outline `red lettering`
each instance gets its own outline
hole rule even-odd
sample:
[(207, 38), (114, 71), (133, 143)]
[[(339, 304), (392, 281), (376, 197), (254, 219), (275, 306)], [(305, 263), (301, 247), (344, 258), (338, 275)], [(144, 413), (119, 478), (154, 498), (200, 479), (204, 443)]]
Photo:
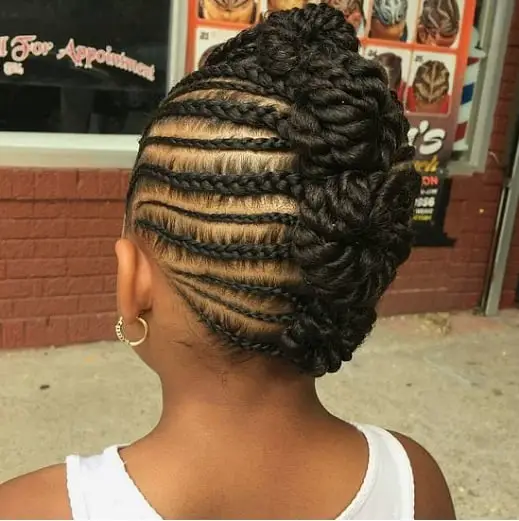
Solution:
[(439, 184), (439, 180), (438, 176), (429, 175), (427, 176), (422, 176), (422, 185), (425, 186), (438, 186)]

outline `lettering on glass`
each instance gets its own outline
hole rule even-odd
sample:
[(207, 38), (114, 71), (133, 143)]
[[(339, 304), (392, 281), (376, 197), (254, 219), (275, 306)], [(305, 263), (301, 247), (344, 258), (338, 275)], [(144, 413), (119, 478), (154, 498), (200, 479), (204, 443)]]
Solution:
[[(57, 60), (70, 59), (76, 67), (91, 69), (96, 65), (102, 65), (127, 71), (151, 82), (155, 82), (155, 65), (149, 65), (127, 56), (125, 52), (115, 52), (110, 44), (102, 49), (76, 44), (74, 38), (70, 38), (67, 44), (54, 55)], [(46, 57), (53, 54), (52, 52), (56, 47), (54, 42), (38, 40), (37, 35), (0, 36), (0, 59), (5, 60), (2, 65), (2, 71), (6, 76), (23, 75), (25, 71), (23, 65), (30, 57)]]

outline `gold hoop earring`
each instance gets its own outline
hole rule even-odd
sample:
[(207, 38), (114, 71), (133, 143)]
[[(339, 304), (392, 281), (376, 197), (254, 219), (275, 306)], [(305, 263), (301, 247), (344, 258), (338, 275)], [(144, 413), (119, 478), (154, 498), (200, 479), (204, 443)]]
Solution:
[(118, 340), (127, 345), (134, 348), (141, 345), (147, 339), (148, 333), (149, 328), (147, 322), (141, 317), (137, 317), (137, 319), (142, 325), (144, 329), (144, 333), (142, 338), (136, 341), (132, 341), (128, 339), (125, 335), (124, 330), (124, 321), (122, 315), (115, 326), (115, 330)]

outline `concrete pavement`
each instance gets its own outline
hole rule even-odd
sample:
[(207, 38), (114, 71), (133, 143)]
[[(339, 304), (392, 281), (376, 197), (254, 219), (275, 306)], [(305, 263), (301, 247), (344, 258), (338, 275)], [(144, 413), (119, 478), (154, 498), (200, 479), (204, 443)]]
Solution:
[[(319, 386), (323, 399), (332, 411), (346, 419), (377, 424), (409, 434), (425, 445), (438, 459), (450, 483), (459, 518), (517, 518), (519, 514), (519, 348), (519, 312), (506, 312), (498, 318), (488, 319), (467, 314), (393, 318), (382, 320), (373, 335), (351, 363), (338, 374), (321, 379)], [(129, 350), (115, 342), (61, 349), (0, 352), (0, 482), (15, 475), (62, 460), (70, 452), (91, 453), (113, 443), (130, 441), (147, 432), (158, 419), (160, 403), (158, 380)]]

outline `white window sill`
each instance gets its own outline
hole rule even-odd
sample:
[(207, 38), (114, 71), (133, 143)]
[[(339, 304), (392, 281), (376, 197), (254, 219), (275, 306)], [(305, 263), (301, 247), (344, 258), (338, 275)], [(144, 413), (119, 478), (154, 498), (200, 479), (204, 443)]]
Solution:
[(59, 168), (111, 168), (132, 169), (137, 152), (139, 135), (111, 135), (40, 133), (8, 132), (0, 132), (0, 167)]

